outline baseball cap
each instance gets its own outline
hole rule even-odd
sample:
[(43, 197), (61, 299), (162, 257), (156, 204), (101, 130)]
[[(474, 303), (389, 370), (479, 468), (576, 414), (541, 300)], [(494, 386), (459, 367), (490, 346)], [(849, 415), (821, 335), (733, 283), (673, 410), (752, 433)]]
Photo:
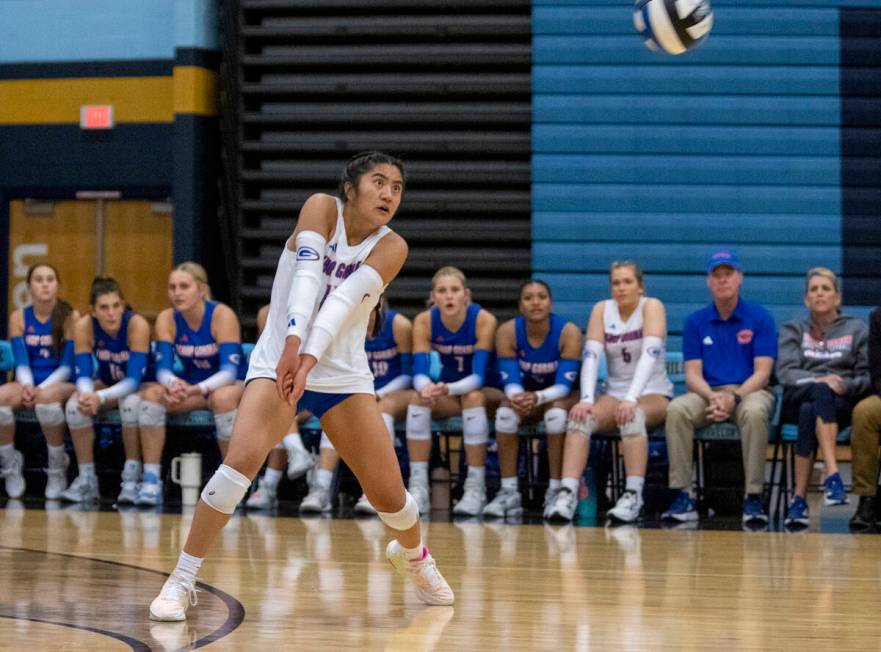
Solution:
[(706, 272), (709, 274), (716, 268), (723, 265), (729, 266), (738, 271), (742, 269), (738, 257), (732, 250), (726, 249), (720, 249), (713, 252), (707, 261)]

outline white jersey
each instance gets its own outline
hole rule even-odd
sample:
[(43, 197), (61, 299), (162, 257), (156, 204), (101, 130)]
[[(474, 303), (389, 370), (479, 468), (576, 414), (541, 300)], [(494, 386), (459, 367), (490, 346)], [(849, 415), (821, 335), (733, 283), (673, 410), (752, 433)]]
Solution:
[[(374, 383), (365, 348), (366, 333), (370, 315), (379, 297), (375, 300), (363, 302), (352, 311), (316, 365), (309, 373), (306, 389), (324, 393), (374, 393)], [(296, 254), (285, 247), (280, 257), (272, 289), (270, 308), (266, 326), (251, 355), (246, 382), (254, 378), (276, 378), (275, 370), (284, 346), (287, 330), (287, 302), (296, 266)], [(337, 198), (338, 215), (334, 232), (327, 244), (323, 260), (323, 289), (319, 294), (310, 319), (312, 323), (325, 298), (362, 264), (382, 237), (391, 231), (385, 225), (356, 245), (348, 245), (343, 214), (343, 202)]]
[[(627, 394), (634, 376), (642, 349), (643, 333), (643, 312), (646, 298), (642, 296), (637, 307), (626, 322), (621, 319), (617, 302), (611, 299), (604, 302), (603, 316), (604, 334), (604, 350), (607, 362), (608, 376), (606, 383), (606, 393), (622, 401)], [(640, 395), (659, 394), (669, 396), (673, 396), (673, 387), (666, 374), (664, 356), (657, 357), (647, 384)]]

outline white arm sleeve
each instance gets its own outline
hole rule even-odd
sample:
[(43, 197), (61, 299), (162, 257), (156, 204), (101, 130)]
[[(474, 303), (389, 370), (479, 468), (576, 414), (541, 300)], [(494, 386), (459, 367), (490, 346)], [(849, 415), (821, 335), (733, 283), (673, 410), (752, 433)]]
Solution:
[(120, 399), (125, 397), (137, 390), (138, 386), (133, 379), (127, 377), (108, 388), (102, 389), (97, 392), (99, 399), (102, 404), (109, 400)]
[(567, 396), (571, 392), (571, 388), (563, 384), (556, 384), (536, 392), (537, 405), (542, 405)]
[(71, 374), (72, 368), (67, 365), (61, 365), (52, 372), (50, 374), (45, 380), (38, 385), (39, 388), (43, 388), (54, 384), (67, 381)]
[(157, 381), (168, 389), (170, 389), (172, 385), (175, 381), (179, 380), (177, 376), (172, 372), (166, 369), (159, 369), (156, 374)]
[(581, 392), (581, 401), (595, 403), (595, 395), (599, 365), (600, 357), (603, 353), (604, 349), (603, 343), (593, 340), (587, 340), (584, 347), (583, 354), (583, 361), (580, 378)]
[(376, 396), (381, 398), (394, 391), (410, 388), (413, 380), (412, 376), (405, 374), (401, 374), (391, 380), (375, 392)]
[(79, 377), (76, 382), (76, 388), (77, 392), (81, 394), (94, 392), (94, 384), (92, 378), (83, 377)]
[(29, 387), (33, 386), (34, 382), (32, 371), (29, 366), (25, 365), (16, 366), (15, 373), (15, 379), (21, 386)]
[(220, 387), (233, 383), (236, 379), (236, 373), (228, 369), (222, 367), (219, 371), (206, 379), (198, 383), (201, 394), (205, 395), (209, 392)]
[(664, 343), (663, 339), (655, 336), (647, 336), (643, 338), (640, 356), (629, 388), (625, 398), (626, 401), (636, 402), (647, 384), (657, 361), (664, 353)]
[(504, 385), (504, 392), (507, 398), (511, 399), (518, 394), (522, 393), (525, 391), (522, 385), (517, 383), (509, 383)]
[(447, 385), (449, 395), (454, 396), (463, 395), (482, 387), (482, 377), (478, 374), (471, 374), (463, 378)]
[(413, 386), (415, 390), (421, 392), (422, 389), (432, 382), (430, 377), (424, 374), (416, 374), (413, 379)]
[(322, 284), (322, 265), (327, 242), (325, 238), (315, 231), (303, 231), (297, 234), (295, 242), (296, 250), (296, 266), (287, 301), (287, 336), (294, 335), (304, 342), (309, 331), (309, 324)]
[(330, 293), (314, 320), (302, 353), (314, 356), (319, 360), (353, 310), (367, 299), (371, 305), (375, 305), (384, 288), (383, 280), (379, 273), (368, 265), (362, 265), (339, 286)]

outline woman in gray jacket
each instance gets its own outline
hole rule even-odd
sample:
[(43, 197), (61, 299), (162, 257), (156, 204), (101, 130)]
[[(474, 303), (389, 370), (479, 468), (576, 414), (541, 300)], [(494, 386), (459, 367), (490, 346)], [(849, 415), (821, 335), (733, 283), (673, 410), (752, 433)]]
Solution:
[(798, 424), (798, 439), (796, 444), (795, 495), (788, 508), (785, 522), (786, 526), (807, 526), (809, 521), (808, 507), (805, 499), (808, 481), (818, 446), (823, 453), (826, 475), (824, 491), (826, 505), (838, 505), (847, 503), (847, 496), (837, 468), (835, 446), (839, 428), (849, 425), (852, 408), (870, 389), (870, 381), (867, 354), (868, 329), (864, 323), (853, 317), (839, 313), (841, 296), (837, 277), (831, 270), (817, 266), (807, 272), (804, 301), (811, 314), (806, 319), (786, 323), (780, 330), (777, 375), (783, 387), (782, 421)]

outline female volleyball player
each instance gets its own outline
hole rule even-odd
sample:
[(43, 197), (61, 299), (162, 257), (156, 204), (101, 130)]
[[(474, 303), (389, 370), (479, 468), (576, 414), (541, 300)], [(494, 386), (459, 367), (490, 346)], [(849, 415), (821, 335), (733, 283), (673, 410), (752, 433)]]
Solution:
[(47, 442), (48, 454), (47, 479), (44, 497), (57, 500), (67, 484), (66, 475), (68, 458), (64, 450), (64, 436), (65, 426), (63, 404), (74, 391), (74, 386), (70, 381), (74, 366), (73, 327), (78, 316), (69, 304), (58, 296), (60, 280), (57, 270), (49, 263), (39, 263), (29, 268), (26, 279), (31, 305), (14, 311), (9, 318), (8, 330), (13, 350), (15, 365), (15, 381), (0, 386), (0, 477), (4, 478), (7, 495), (11, 498), (19, 498), (25, 492), (25, 482), (22, 474), (23, 456), (14, 447), (15, 422), (13, 410), (20, 407), (33, 408)]
[(226, 523), (271, 449), (283, 436), (298, 409), (307, 409), (317, 416), (339, 452), (356, 476), (379, 516), (396, 534), (386, 549), (388, 559), (398, 572), (411, 578), (420, 599), (429, 604), (452, 604), (453, 594), (421, 539), (418, 507), (404, 488), (397, 461), (376, 402), (364, 345), (369, 315), (386, 285), (397, 275), (408, 253), (405, 241), (386, 226), (398, 209), (404, 190), (403, 165), (396, 159), (374, 151), (351, 158), (343, 171), (339, 200), (324, 194), (311, 195), (301, 210), (296, 229), (283, 251), (273, 285), (269, 321), (251, 357), (246, 389), (226, 459), (203, 490), (187, 540), (176, 567), (149, 608), (153, 620), (184, 620), (187, 606), (195, 601), (194, 578), (213, 539)]
[[(117, 504), (131, 504), (135, 501), (141, 473), (140, 443), (137, 427), (140, 401), (137, 393), (147, 368), (150, 330), (147, 320), (127, 306), (120, 286), (113, 278), (99, 276), (93, 280), (90, 291), (90, 313), (77, 320), (74, 331), (76, 362), (76, 391), (67, 403), (65, 412), (76, 454), (79, 472), (77, 477), (61, 495), (62, 500), (81, 503), (99, 500), (98, 484), (94, 464), (94, 434), (92, 417), (101, 411), (119, 406), (126, 461), (123, 468), (121, 490), (117, 499)], [(98, 362), (98, 381), (93, 383), (93, 354)]]
[(495, 427), (501, 473), (501, 489), (483, 511), (483, 516), (501, 518), (522, 513), (521, 495), (518, 489), (517, 466), (519, 443), (517, 432), (520, 423), (534, 423), (542, 418), (547, 438), (550, 483), (545, 496), (544, 507), (546, 514), (561, 485), (563, 442), (569, 408), (578, 401), (572, 389), (578, 373), (581, 344), (581, 333), (576, 325), (551, 312), (552, 306), (551, 290), (544, 281), (530, 280), (521, 285), (519, 295), (519, 316), (500, 325), (496, 337), (496, 351), (506, 397), (496, 412)]
[[(167, 412), (185, 412), (202, 409), (213, 410), (218, 443), (221, 453), (225, 454), (243, 389), (243, 381), (246, 370), (243, 361), (238, 317), (227, 305), (210, 300), (210, 290), (204, 268), (196, 263), (186, 262), (177, 266), (169, 275), (168, 292), (172, 307), (164, 310), (157, 316), (155, 327), (156, 350), (155, 359), (157, 383), (147, 384), (140, 393), (140, 409), (138, 421), (144, 464), (143, 478), (135, 503), (144, 506), (155, 506), (162, 502), (162, 486), (160, 478), (161, 459), (165, 441), (165, 417)], [(175, 353), (183, 363), (182, 378), (172, 373)]]
[[(666, 335), (666, 316), (663, 304), (657, 299), (644, 297), (643, 273), (633, 261), (616, 262), (610, 268), (611, 299), (598, 302), (593, 308), (588, 326), (581, 376), (581, 401), (570, 410), (564, 453), (562, 487), (547, 515), (551, 519), (571, 521), (575, 513), (579, 481), (587, 461), (591, 433), (619, 430), (626, 472), (626, 490), (608, 515), (620, 521), (631, 522), (637, 519), (643, 504), (642, 496), (648, 455), (647, 430), (663, 423), (673, 388), (666, 374), (664, 355)], [(605, 395), (595, 398), (599, 361), (604, 352), (608, 367)]]

